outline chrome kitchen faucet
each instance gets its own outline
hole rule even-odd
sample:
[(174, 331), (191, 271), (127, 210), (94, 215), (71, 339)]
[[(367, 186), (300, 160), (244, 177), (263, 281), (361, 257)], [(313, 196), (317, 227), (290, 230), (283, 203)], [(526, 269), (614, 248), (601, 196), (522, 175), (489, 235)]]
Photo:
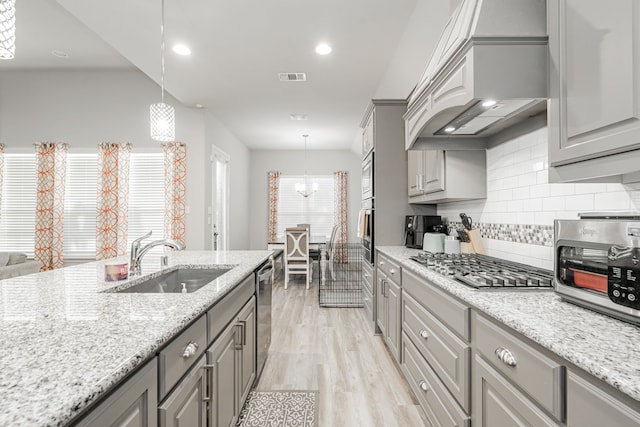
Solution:
[[(130, 259), (130, 275), (137, 275), (141, 274), (141, 261), (144, 255), (152, 248), (161, 245), (170, 247), (177, 250), (184, 250), (185, 246), (181, 243), (171, 239), (159, 240), (153, 241), (145, 246), (141, 247), (141, 241), (151, 236), (153, 231), (150, 231), (145, 235), (132, 241)], [(168, 262), (167, 257), (163, 256), (161, 259), (161, 266), (166, 267)]]

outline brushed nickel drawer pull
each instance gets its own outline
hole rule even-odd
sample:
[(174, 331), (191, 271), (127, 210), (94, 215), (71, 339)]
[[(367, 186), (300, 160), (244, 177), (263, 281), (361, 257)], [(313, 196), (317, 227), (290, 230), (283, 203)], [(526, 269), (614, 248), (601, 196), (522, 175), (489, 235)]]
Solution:
[(419, 384), (420, 389), (424, 391), (428, 391), (429, 388), (427, 384), (423, 379)]
[(419, 332), (420, 336), (425, 339), (428, 339), (429, 337), (429, 335), (427, 331), (423, 329), (422, 328)]
[(187, 359), (196, 354), (197, 351), (199, 346), (196, 342), (189, 342), (185, 348), (184, 349), (182, 356), (183, 358)]
[(517, 364), (516, 358), (513, 355), (509, 350), (503, 347), (498, 347), (495, 351), (495, 353), (499, 360), (503, 362), (505, 364), (511, 367), (515, 367)]
[[(202, 366), (205, 373), (205, 395), (207, 390), (209, 390), (210, 394), (212, 391), (212, 381), (210, 377), (211, 377), (213, 370), (214, 367), (215, 369), (215, 365), (210, 365), (206, 364)], [(211, 401), (211, 395), (206, 395), (202, 398), (203, 402), (207, 402)]]

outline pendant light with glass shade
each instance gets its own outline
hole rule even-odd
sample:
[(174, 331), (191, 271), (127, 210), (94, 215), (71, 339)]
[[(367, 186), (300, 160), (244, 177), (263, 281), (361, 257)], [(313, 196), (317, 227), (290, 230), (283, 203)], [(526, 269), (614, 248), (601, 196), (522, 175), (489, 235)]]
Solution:
[(304, 149), (305, 155), (305, 163), (304, 161), (305, 168), (304, 175), (304, 179), (302, 183), (296, 183), (295, 186), (296, 191), (301, 195), (306, 198), (310, 196), (318, 190), (318, 182), (313, 182), (311, 188), (308, 184), (307, 167), (307, 140), (308, 134), (303, 134), (305, 147)]
[(161, 44), (160, 48), (161, 54), (161, 103), (155, 103), (150, 105), (150, 133), (153, 140), (164, 142), (170, 142), (175, 140), (175, 111), (172, 106), (164, 103), (164, 75), (165, 67), (164, 52), (165, 48), (164, 31), (164, 0), (161, 0), (161, 24), (160, 28), (161, 38)]
[(16, 15), (15, 0), (0, 0), (0, 59), (13, 59), (15, 55), (15, 46), (16, 38), (15, 34), (16, 26)]

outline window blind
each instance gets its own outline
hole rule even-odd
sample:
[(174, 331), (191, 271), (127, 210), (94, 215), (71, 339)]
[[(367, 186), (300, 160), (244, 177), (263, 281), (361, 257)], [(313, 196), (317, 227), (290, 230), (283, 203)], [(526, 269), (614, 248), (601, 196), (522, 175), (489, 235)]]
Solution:
[(322, 235), (329, 239), (334, 223), (334, 182), (333, 175), (307, 176), (308, 186), (318, 183), (318, 190), (307, 198), (296, 192), (295, 185), (304, 182), (304, 176), (288, 176), (282, 175), (280, 179), (278, 207), (278, 218), (277, 237), (283, 237), (285, 228), (295, 226), (302, 223), (309, 224), (312, 236)]
[(32, 259), (34, 252), (35, 218), (36, 194), (37, 179), (35, 154), (4, 154), (4, 173), (2, 195), (2, 201), (0, 213), (0, 251), (17, 251), (26, 253)]
[(80, 259), (95, 259), (96, 243), (96, 209), (97, 187), (97, 154), (67, 154), (64, 216), (64, 252), (63, 256), (65, 260)]
[[(129, 196), (129, 217), (127, 245), (129, 249), (133, 240), (144, 235), (151, 230), (153, 235), (144, 241), (143, 245), (151, 241), (164, 238), (164, 205), (165, 201), (164, 157), (163, 153), (132, 153), (130, 161)], [(163, 251), (162, 247), (151, 249), (150, 254), (160, 255)]]

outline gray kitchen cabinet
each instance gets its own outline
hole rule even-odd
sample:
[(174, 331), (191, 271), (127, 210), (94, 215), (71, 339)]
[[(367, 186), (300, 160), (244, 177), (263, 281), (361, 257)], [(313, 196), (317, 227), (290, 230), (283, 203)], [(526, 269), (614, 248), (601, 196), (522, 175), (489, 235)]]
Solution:
[(256, 373), (256, 352), (255, 317), (256, 313), (255, 298), (253, 296), (236, 317), (217, 338), (207, 351), (207, 358), (211, 373), (210, 382), (210, 394), (209, 417), (211, 427), (234, 427), (243, 404), (253, 384)]
[(76, 425), (81, 427), (89, 426), (102, 427), (106, 426), (119, 427), (145, 427), (157, 425), (157, 407), (158, 385), (157, 377), (158, 373), (157, 358), (154, 358), (141, 368), (129, 379), (119, 387)]
[(422, 151), (414, 150), (407, 151), (408, 161), (408, 197), (412, 197), (444, 190), (445, 179), (444, 150), (426, 150)]
[(182, 380), (158, 408), (159, 422), (159, 427), (173, 427), (190, 426), (195, 427), (202, 426), (206, 426), (207, 394), (207, 383), (205, 363), (206, 357), (203, 355), (193, 366), (191, 371)]
[(375, 329), (375, 320), (374, 314), (375, 312), (373, 304), (374, 300), (373, 293), (374, 286), (373, 285), (374, 275), (372, 266), (366, 262), (362, 263), (363, 304), (365, 311), (365, 317), (367, 322), (370, 326), (374, 326), (371, 330)]
[(377, 315), (378, 313), (377, 323), (379, 330), (385, 341), (391, 353), (398, 362), (400, 362), (400, 341), (401, 337), (400, 333), (401, 297), (401, 270), (398, 264), (381, 254), (378, 254), (377, 265), (377, 303)]
[(622, 396), (615, 396), (620, 393), (613, 390), (609, 391), (586, 376), (576, 371), (569, 370), (567, 374), (567, 427), (598, 427), (602, 426), (633, 427), (640, 425), (640, 406), (637, 401), (632, 401)]
[(424, 204), (440, 203), (452, 201), (486, 198), (486, 152), (482, 150), (426, 150), (422, 151), (410, 150), (408, 154), (408, 189), (409, 203)]
[(640, 24), (640, 7), (636, 1), (616, 0), (605, 2), (594, 0), (547, 0), (550, 63), (549, 61), (549, 88), (548, 119), (549, 145), (548, 150), (550, 183), (586, 180), (608, 181), (614, 178), (623, 182), (638, 181), (640, 154), (640, 95), (640, 32), (636, 31)]
[(471, 351), (469, 343), (470, 331), (470, 308), (466, 305), (440, 290), (428, 281), (417, 276), (403, 268), (402, 275), (402, 361), (401, 368), (412, 390), (416, 395), (427, 418), (433, 426), (461, 426), (470, 424), (471, 398)]
[(474, 427), (517, 426), (529, 426), (533, 427), (544, 426), (559, 426), (559, 424), (549, 417), (518, 389), (514, 386), (479, 355), (475, 354), (473, 369), (473, 404), (472, 423)]
[[(472, 318), (472, 332), (474, 348), (477, 354), (475, 358), (474, 367), (479, 364), (479, 355), (484, 359), (480, 364), (481, 368), (485, 362), (491, 365), (491, 371), (486, 371), (487, 379), (483, 376), (477, 378), (474, 391), (476, 403), (491, 404), (491, 393), (487, 391), (495, 386), (497, 390), (506, 390), (510, 387), (495, 384), (486, 389), (482, 387), (482, 381), (490, 381), (501, 384), (506, 383), (513, 384), (522, 391), (522, 396), (517, 398), (527, 407), (538, 406), (554, 416), (556, 420), (560, 421), (564, 420), (564, 386), (565, 368), (559, 361), (526, 342), (510, 330), (474, 312)], [(504, 399), (509, 399), (509, 395), (504, 395)], [(500, 381), (495, 377), (501, 375)]]
[(370, 115), (367, 117), (362, 130), (362, 160), (375, 148), (374, 129), (374, 117), (375, 113), (373, 110)]

